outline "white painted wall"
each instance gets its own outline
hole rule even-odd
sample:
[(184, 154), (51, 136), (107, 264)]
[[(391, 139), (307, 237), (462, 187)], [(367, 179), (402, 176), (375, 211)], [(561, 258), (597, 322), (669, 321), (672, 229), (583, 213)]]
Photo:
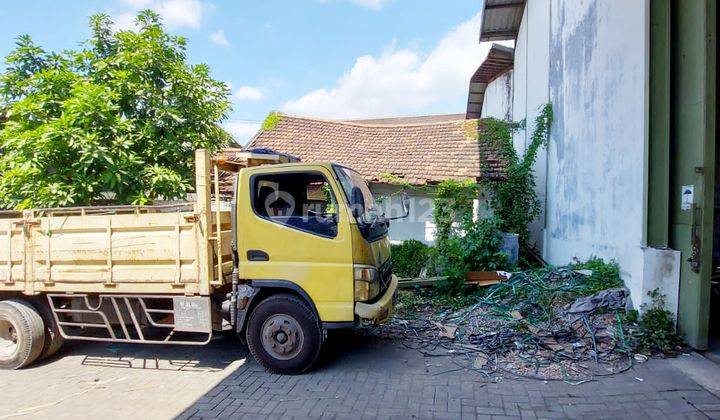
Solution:
[[(433, 215), (434, 200), (431, 186), (424, 189), (412, 189), (407, 191), (409, 198), (409, 208), (410, 212), (408, 218), (391, 221), (389, 235), (391, 242), (397, 243), (410, 239), (415, 239), (433, 246), (435, 242), (435, 227)], [(380, 204), (386, 215), (393, 216), (398, 216), (402, 214), (401, 193), (401, 187), (394, 185), (372, 183), (370, 188), (375, 198)], [(491, 215), (485, 198), (481, 193), (474, 203), (474, 210), (477, 217), (486, 217)]]
[[(548, 78), (549, 72), (550, 0), (529, 0), (526, 6), (516, 42), (514, 81), (513, 79), (514, 92), (512, 110), (512, 121), (526, 121), (526, 129), (517, 131), (513, 138), (516, 149), (522, 156), (531, 141), (530, 137), (534, 130), (534, 121), (538, 114), (539, 109), (548, 102), (549, 97)], [(530, 226), (531, 236), (537, 248), (543, 250), (544, 242), (545, 215), (544, 211), (546, 198), (547, 160), (546, 151), (543, 147), (539, 152), (534, 168), (537, 180), (536, 191), (539, 199), (542, 204), (543, 211)]]
[(550, 262), (567, 261), (573, 257), (587, 258), (592, 255), (617, 259), (635, 302), (641, 301), (643, 268), (644, 193), (645, 189), (644, 163), (646, 127), (646, 6), (644, 1), (624, 2), (621, 8), (613, 2), (553, 0), (551, 7), (549, 85), (555, 116), (552, 137), (549, 144), (547, 217), (545, 255)]
[(520, 153), (525, 150), (538, 108), (549, 100), (553, 105), (555, 120), (547, 152), (540, 155), (536, 167), (538, 194), (545, 205), (545, 213), (531, 228), (542, 247), (544, 258), (552, 264), (564, 264), (575, 258), (586, 259), (593, 256), (617, 260), (636, 306), (644, 300), (644, 291), (653, 283), (651, 267), (662, 258), (643, 249), (645, 218), (645, 178), (644, 167), (647, 120), (646, 104), (647, 88), (647, 0), (621, 2), (582, 0), (528, 0), (516, 45), (513, 78), (512, 120), (526, 119), (529, 130), (516, 133), (513, 140)]
[(512, 89), (513, 71), (509, 70), (499, 76), (487, 85), (483, 101), (481, 118), (488, 118), (490, 117), (503, 120), (510, 120), (512, 117)]
[[(410, 199), (410, 213), (409, 218), (391, 221), (389, 232), (389, 239), (394, 243), (410, 239), (415, 239), (431, 245), (434, 241), (433, 204), (433, 199), (427, 191), (417, 191), (407, 191)], [(402, 215), (401, 188), (395, 185), (381, 184), (371, 184), (370, 187), (374, 197), (379, 202), (386, 215), (397, 216)]]

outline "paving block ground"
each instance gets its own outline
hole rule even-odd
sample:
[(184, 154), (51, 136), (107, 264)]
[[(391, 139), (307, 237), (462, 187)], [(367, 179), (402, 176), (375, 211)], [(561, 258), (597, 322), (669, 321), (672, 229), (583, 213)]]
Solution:
[(306, 375), (288, 376), (268, 374), (252, 360), (236, 339), (217, 339), (205, 347), (132, 346), (97, 343), (74, 343), (55, 359), (25, 370), (0, 373), (0, 418), (92, 418), (103, 419), (126, 418), (148, 419), (181, 418), (357, 418), (517, 419), (560, 418), (696, 419), (720, 418), (720, 400), (674, 367), (668, 360), (652, 360), (622, 374), (578, 385), (510, 378), (494, 384), (476, 373), (461, 369), (448, 358), (426, 358), (398, 342), (378, 340), (353, 334), (341, 334), (332, 337), (318, 367)]

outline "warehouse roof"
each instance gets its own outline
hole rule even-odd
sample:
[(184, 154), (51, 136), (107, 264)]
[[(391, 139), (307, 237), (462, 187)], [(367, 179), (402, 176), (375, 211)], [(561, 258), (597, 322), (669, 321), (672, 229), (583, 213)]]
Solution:
[(521, 22), (526, 2), (525, 0), (485, 0), (482, 16), (482, 23), (480, 37), (480, 42), (516, 39)]
[(497, 44), (493, 44), (484, 62), (478, 68), (470, 80), (467, 108), (467, 118), (480, 118), (486, 89), (488, 84), (514, 66), (514, 49)]
[(332, 161), (355, 169), (369, 182), (388, 182), (388, 174), (414, 185), (435, 184), (447, 179), (459, 180), (501, 177), (504, 166), (495, 147), (478, 141), (478, 127), (482, 127), (478, 120), (466, 120), (461, 113), (444, 116), (430, 116), (420, 117), (355, 121), (334, 121), (283, 115), (275, 128), (259, 132), (247, 147), (264, 147), (298, 156), (303, 162), (318, 161)]

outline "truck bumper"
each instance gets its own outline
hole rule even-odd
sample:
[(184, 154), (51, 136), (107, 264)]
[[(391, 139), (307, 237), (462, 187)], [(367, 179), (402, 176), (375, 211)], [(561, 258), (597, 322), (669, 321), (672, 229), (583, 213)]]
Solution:
[(355, 313), (359, 318), (362, 323), (366, 323), (381, 324), (386, 322), (393, 313), (394, 299), (398, 284), (398, 280), (396, 276), (392, 275), (391, 283), (384, 295), (376, 302), (371, 304), (360, 302), (355, 302)]

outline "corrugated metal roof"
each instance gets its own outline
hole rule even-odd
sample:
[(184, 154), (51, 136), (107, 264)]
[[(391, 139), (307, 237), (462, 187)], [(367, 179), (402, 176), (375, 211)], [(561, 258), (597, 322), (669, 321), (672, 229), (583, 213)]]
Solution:
[(467, 109), (466, 118), (471, 119), (476, 118), (480, 118), (483, 104), (485, 91), (488, 84), (505, 72), (513, 67), (514, 63), (514, 49), (497, 44), (493, 44), (485, 60), (475, 72), (470, 81)]
[(480, 42), (507, 40), (516, 38), (521, 23), (526, 1), (527, 0), (485, 0), (480, 37)]

